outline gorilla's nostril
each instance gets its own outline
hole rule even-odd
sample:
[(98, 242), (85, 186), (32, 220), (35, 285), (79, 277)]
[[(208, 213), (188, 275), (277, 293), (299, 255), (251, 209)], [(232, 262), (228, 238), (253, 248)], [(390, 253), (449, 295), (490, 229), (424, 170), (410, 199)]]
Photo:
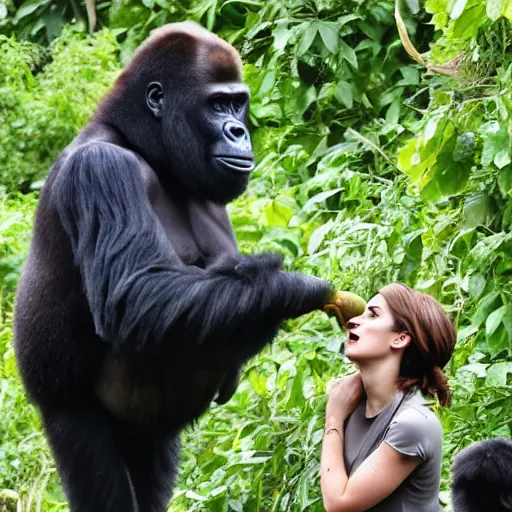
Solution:
[(247, 137), (246, 129), (242, 125), (231, 122), (227, 122), (224, 128), (224, 131), (228, 139), (234, 142), (244, 141)]
[(245, 131), (243, 128), (234, 126), (235, 127), (231, 127), (230, 130), (231, 134), (238, 138), (240, 138), (244, 136), (245, 135)]

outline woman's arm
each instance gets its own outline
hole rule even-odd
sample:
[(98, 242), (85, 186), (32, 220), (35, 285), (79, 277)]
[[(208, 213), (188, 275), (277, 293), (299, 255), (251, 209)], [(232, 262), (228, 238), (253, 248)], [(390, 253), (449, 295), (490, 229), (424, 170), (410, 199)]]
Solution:
[(365, 460), (352, 476), (348, 478), (344, 462), (344, 423), (362, 398), (363, 389), (359, 373), (336, 381), (330, 390), (326, 410), (325, 433), (322, 448), (320, 469), (321, 485), (324, 507), (327, 512), (361, 512), (379, 503), (389, 495), (408, 477), (421, 461), (421, 458), (404, 455), (384, 442)]
[(339, 434), (335, 431), (330, 432), (327, 428), (322, 448), (321, 471), (321, 485), (324, 507), (327, 512), (361, 512), (381, 502), (388, 496), (408, 477), (421, 461), (420, 457), (411, 457), (402, 454), (384, 442), (361, 465), (349, 479), (344, 465), (343, 450), (343, 434)]

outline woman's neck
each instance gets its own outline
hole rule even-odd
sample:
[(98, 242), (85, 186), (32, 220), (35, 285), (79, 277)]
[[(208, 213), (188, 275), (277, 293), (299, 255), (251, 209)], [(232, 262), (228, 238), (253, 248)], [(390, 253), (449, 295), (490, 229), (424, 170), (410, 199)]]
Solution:
[(372, 417), (378, 414), (392, 402), (398, 390), (397, 385), (397, 381), (399, 373), (399, 367), (394, 364), (390, 367), (390, 361), (381, 361), (363, 365), (359, 367), (366, 396), (366, 417)]

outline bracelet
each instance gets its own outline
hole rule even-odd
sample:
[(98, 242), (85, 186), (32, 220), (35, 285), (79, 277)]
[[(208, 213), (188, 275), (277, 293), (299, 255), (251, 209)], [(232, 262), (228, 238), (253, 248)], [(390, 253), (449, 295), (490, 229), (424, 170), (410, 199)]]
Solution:
[(328, 435), (333, 432), (337, 432), (340, 436), (341, 438), (341, 434), (340, 431), (336, 428), (328, 428), (330, 429), (326, 430), (324, 435)]

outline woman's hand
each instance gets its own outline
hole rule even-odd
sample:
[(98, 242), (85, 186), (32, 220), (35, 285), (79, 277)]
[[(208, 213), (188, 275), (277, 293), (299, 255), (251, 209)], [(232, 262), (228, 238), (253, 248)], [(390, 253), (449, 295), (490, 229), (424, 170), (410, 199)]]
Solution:
[(328, 398), (326, 410), (326, 428), (330, 426), (335, 427), (342, 427), (343, 423), (356, 407), (360, 401), (364, 390), (360, 374), (358, 371), (356, 374), (335, 379), (328, 384)]

